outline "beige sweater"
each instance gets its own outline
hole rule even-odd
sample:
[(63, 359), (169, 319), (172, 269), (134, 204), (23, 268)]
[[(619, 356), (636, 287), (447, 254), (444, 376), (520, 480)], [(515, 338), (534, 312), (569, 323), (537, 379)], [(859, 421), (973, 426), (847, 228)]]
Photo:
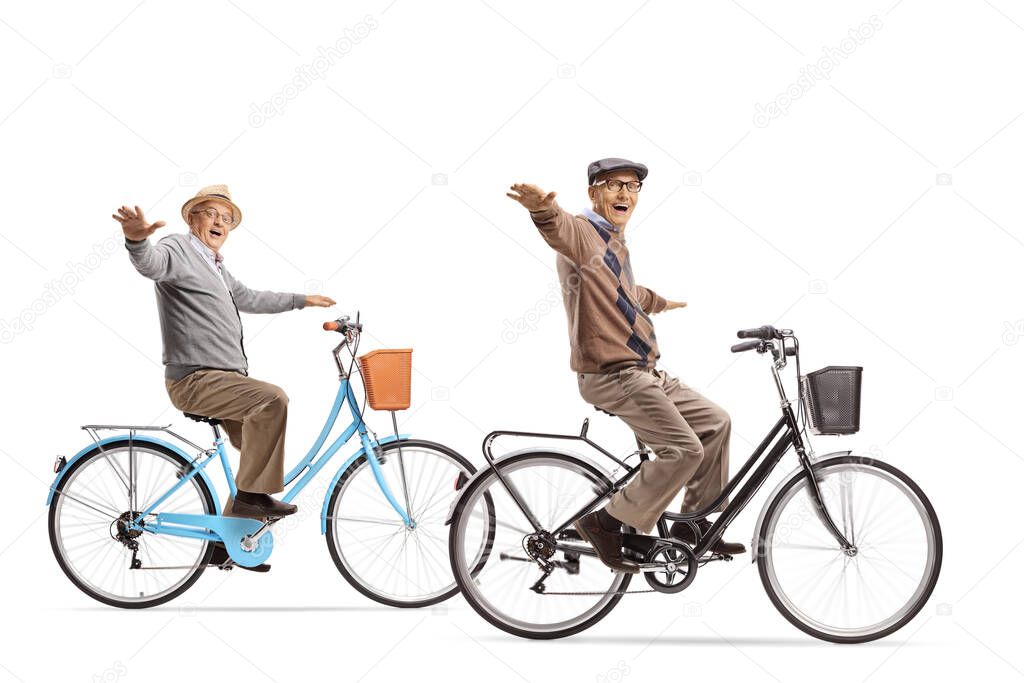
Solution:
[(635, 284), (627, 247), (618, 230), (594, 212), (574, 216), (555, 204), (552, 208), (530, 213), (533, 221), (548, 244), (558, 252), (557, 266), (568, 322), (571, 349), (570, 366), (578, 373), (608, 373), (632, 366), (651, 368), (660, 356), (652, 322), (648, 315), (665, 309), (667, 301), (648, 288)]

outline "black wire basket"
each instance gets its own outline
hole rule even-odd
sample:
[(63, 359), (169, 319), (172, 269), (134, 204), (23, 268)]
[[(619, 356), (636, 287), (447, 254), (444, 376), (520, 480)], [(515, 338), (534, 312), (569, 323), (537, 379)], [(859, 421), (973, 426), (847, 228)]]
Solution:
[(802, 376), (803, 398), (804, 407), (807, 412), (812, 433), (819, 435), (841, 435), (857, 433), (860, 426), (861, 385), (862, 367), (854, 366), (828, 366)]

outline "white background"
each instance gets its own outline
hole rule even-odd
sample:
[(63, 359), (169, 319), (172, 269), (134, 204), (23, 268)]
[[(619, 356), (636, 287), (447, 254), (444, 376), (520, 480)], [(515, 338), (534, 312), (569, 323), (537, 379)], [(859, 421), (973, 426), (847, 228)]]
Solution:
[[(1024, 10), (1010, 2), (775, 3), (440, 2), (384, 1), (334, 7), (260, 2), (5, 3), (0, 13), (0, 185), (3, 195), (1, 296), (4, 523), (0, 528), (0, 596), (8, 629), (0, 656), (0, 680), (184, 680), (188, 678), (387, 680), (403, 675), (434, 680), (642, 680), (733, 675), (762, 680), (896, 680), (924, 672), (1008, 680), (1024, 675), (1019, 639), (1022, 452), (1018, 382), (1022, 369), (1021, 218)], [(246, 217), (223, 251), (233, 273), (254, 288), (327, 293), (339, 301), (336, 313), (363, 311), (369, 347), (415, 347), (414, 406), (401, 417), (403, 430), (448, 443), (480, 464), (480, 437), (498, 427), (572, 432), (590, 415), (595, 437), (624, 454), (632, 439), (622, 424), (592, 412), (577, 395), (551, 253), (505, 190), (519, 180), (558, 191), (567, 209), (585, 207), (585, 165), (600, 156), (633, 157), (651, 167), (629, 235), (637, 281), (690, 306), (655, 318), (664, 366), (726, 407), (734, 419), (734, 472), (777, 415), (766, 359), (728, 353), (737, 329), (771, 322), (798, 331), (807, 370), (830, 364), (864, 365), (863, 430), (855, 437), (818, 439), (815, 450), (871, 452), (911, 474), (939, 511), (946, 544), (943, 571), (931, 601), (912, 623), (888, 639), (861, 646), (830, 646), (798, 632), (774, 611), (747, 556), (702, 570), (692, 588), (677, 596), (630, 596), (598, 626), (566, 641), (531, 643), (496, 631), (458, 598), (432, 611), (398, 611), (369, 602), (344, 583), (330, 560), (317, 522), (320, 500), (300, 497), (306, 520), (280, 541), (270, 574), (208, 572), (184, 597), (137, 614), (96, 604), (68, 583), (50, 553), (44, 503), (55, 453), (72, 454), (88, 442), (78, 425), (97, 422), (172, 423), (197, 440), (209, 434), (171, 409), (163, 385), (153, 287), (131, 268), (110, 213), (121, 204), (138, 204), (169, 233), (184, 230), (178, 207), (202, 185), (227, 182)], [(287, 461), (301, 457), (318, 430), (336, 385), (322, 309), (244, 318), (252, 374), (285, 387), (291, 398)], [(300, 68), (361, 24), (374, 26), (305, 90), (279, 97)], [(726, 535), (748, 544), (766, 487)], [(804, 68), (843, 47), (829, 78), (798, 82)], [(755, 112), (797, 84), (785, 115), (755, 122)], [(877, 26), (867, 40), (842, 42), (874, 17)], [(251, 108), (274, 99), (283, 107), (259, 121)], [(529, 325), (521, 335), (502, 335), (517, 320)], [(796, 464), (790, 454), (770, 484)]]

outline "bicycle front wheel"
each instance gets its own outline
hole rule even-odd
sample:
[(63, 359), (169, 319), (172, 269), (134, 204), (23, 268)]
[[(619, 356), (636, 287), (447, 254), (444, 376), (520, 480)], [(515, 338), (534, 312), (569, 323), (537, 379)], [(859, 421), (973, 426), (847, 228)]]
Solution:
[(830, 517), (856, 549), (846, 553), (817, 516), (805, 476), (791, 480), (771, 502), (759, 532), (758, 568), (768, 597), (787, 620), (805, 632), (823, 640), (840, 643), (862, 643), (889, 635), (908, 623), (924, 606), (936, 583), (941, 566), (942, 540), (937, 515), (923, 492), (906, 474), (886, 463), (857, 456), (844, 456), (815, 463), (812, 468)]
[[(521, 637), (544, 639), (564, 637), (587, 629), (608, 614), (617, 604), (630, 581), (630, 573), (612, 573), (572, 531), (553, 538), (547, 532), (566, 522), (569, 516), (612, 487), (609, 478), (597, 468), (582, 459), (558, 453), (529, 452), (500, 461), (496, 466), (543, 529), (537, 531), (493, 468), (473, 481), (460, 500), (453, 516), (448, 545), (452, 568), (466, 601), (489, 622), (507, 632)], [(482, 557), (478, 551), (479, 540), (488, 528), (493, 529), (493, 539)], [(536, 556), (553, 565), (553, 572), (545, 578)]]
[[(403, 440), (382, 445), (381, 472), (398, 504), (404, 506), (416, 526), (408, 528), (382, 493), (366, 457), (361, 457), (349, 467), (339, 480), (328, 502), (327, 546), (339, 572), (360, 593), (380, 603), (397, 607), (424, 607), (446, 600), (458, 591), (447, 560), (445, 519), (455, 496), (475, 470), (471, 463), (458, 453), (440, 444), (417, 440)], [(486, 529), (476, 543), (481, 549), (487, 542)]]

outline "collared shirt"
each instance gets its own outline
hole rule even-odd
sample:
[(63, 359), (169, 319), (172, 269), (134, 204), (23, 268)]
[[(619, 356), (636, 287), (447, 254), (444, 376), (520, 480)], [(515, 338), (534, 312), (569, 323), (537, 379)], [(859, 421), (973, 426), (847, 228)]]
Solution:
[(619, 228), (614, 226), (605, 218), (591, 209), (583, 209), (582, 213), (588, 220), (595, 222), (606, 230), (616, 233), (620, 232)]
[(220, 264), (223, 260), (223, 256), (216, 252), (198, 238), (194, 233), (190, 233), (190, 244), (203, 258), (206, 263), (211, 267), (218, 276), (226, 290), (230, 292), (230, 288), (227, 284), (220, 266)]

